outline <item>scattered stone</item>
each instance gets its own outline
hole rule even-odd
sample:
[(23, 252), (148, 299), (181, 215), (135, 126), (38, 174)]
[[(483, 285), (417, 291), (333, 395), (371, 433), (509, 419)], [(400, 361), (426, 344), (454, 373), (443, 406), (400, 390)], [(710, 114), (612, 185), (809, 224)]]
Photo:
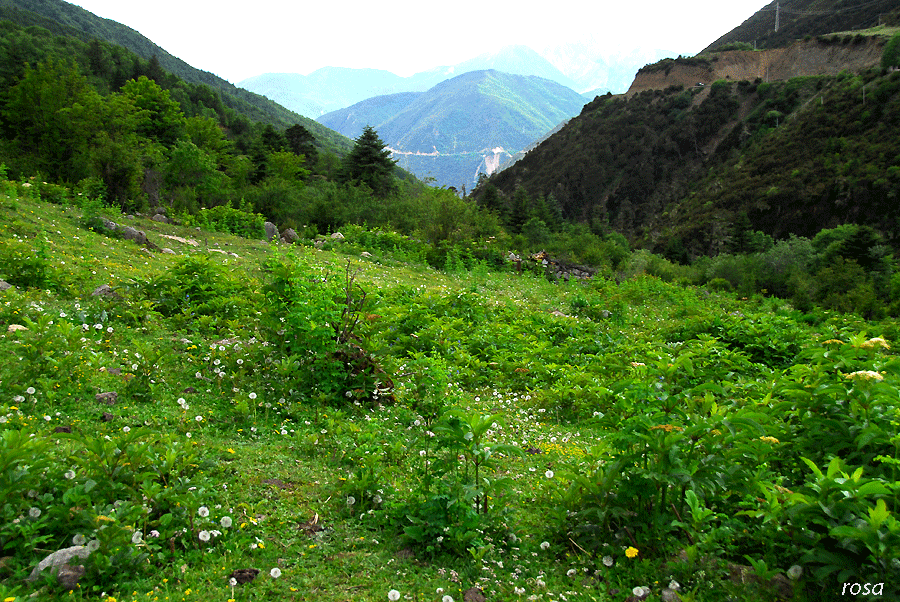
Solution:
[(293, 244), (299, 241), (299, 237), (295, 231), (291, 228), (287, 228), (282, 232), (281, 237), (282, 241), (288, 244)]
[(163, 248), (162, 251), (163, 254), (172, 254), (172, 255), (176, 254), (172, 249), (168, 248)]
[(111, 413), (107, 412), (103, 412), (102, 416), (102, 420), (105, 422), (111, 422), (115, 417)]
[(118, 393), (113, 391), (95, 394), (95, 398), (98, 403), (104, 403), (110, 406), (115, 405), (118, 399)]
[(115, 299), (119, 299), (121, 298), (108, 284), (103, 284), (96, 288), (91, 294), (94, 297), (105, 297)]
[(178, 236), (161, 234), (160, 237), (165, 238), (176, 241), (181, 243), (191, 245), (189, 246), (199, 247), (199, 242), (195, 240), (191, 239), (186, 239)]
[(343, 234), (339, 232), (336, 232), (331, 235), (331, 239), (338, 240), (342, 240), (345, 238)]
[(470, 587), (464, 594), (463, 598), (464, 602), (485, 602), (486, 598), (482, 590), (476, 587)]
[(167, 224), (171, 224), (173, 222), (163, 214), (157, 213), (150, 219), (155, 222)]
[(28, 328), (22, 325), (18, 324), (10, 324), (8, 327), (7, 332), (26, 331), (28, 330)]
[(323, 247), (326, 241), (323, 239), (316, 239), (314, 242), (314, 247), (318, 249), (324, 248)]
[(89, 556), (90, 550), (85, 546), (73, 546), (53, 553), (44, 558), (33, 570), (26, 581), (30, 583), (36, 581), (44, 570), (49, 568), (52, 574), (56, 576), (59, 583), (68, 589), (73, 589), (78, 580), (85, 572), (84, 566), (79, 564), (71, 566), (70, 561), (76, 558), (85, 559)]
[(146, 234), (142, 231), (136, 229), (130, 226), (127, 226), (121, 229), (123, 238), (127, 240), (131, 240), (141, 245), (146, 245), (148, 241)]
[(7, 289), (13, 288), (11, 287), (13, 286), (4, 280), (0, 279), (0, 291), (9, 290)]
[(372, 254), (366, 251), (363, 251), (360, 255), (360, 256), (365, 258), (369, 258), (373, 257)]
[(198, 390), (193, 387), (188, 387), (184, 389), (183, 389), (182, 393), (189, 394), (196, 394)]
[(270, 241), (276, 240), (278, 237), (278, 229), (276, 225), (272, 222), (266, 221), (264, 225), (266, 239)]
[(674, 590), (667, 587), (662, 590), (661, 597), (662, 602), (680, 602), (682, 600), (675, 590)]
[(253, 568), (248, 568), (246, 569), (235, 569), (228, 577), (229, 579), (234, 578), (238, 584), (245, 584), (253, 581), (259, 573), (259, 569)]
[(312, 537), (317, 533), (325, 530), (325, 527), (319, 521), (319, 516), (317, 513), (314, 518), (306, 522), (299, 525), (299, 529), (305, 532), (308, 536)]
[(108, 373), (112, 375), (119, 375), (123, 374), (121, 368), (111, 368), (107, 370)]
[(54, 432), (57, 433), (72, 433), (72, 427), (70, 426), (59, 426), (55, 428)]

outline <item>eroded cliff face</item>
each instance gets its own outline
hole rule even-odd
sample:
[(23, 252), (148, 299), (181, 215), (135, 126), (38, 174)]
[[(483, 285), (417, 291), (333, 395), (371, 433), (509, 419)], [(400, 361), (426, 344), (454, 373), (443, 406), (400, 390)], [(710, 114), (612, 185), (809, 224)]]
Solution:
[(820, 42), (816, 40), (798, 42), (790, 47), (758, 51), (730, 51), (710, 54), (705, 61), (700, 57), (659, 63), (641, 68), (626, 95), (631, 96), (644, 90), (663, 89), (673, 85), (689, 87), (701, 84), (707, 85), (717, 80), (750, 81), (760, 78), (764, 81), (785, 80), (800, 76), (833, 75), (845, 70), (859, 72), (879, 64), (886, 38), (872, 36), (847, 42)]

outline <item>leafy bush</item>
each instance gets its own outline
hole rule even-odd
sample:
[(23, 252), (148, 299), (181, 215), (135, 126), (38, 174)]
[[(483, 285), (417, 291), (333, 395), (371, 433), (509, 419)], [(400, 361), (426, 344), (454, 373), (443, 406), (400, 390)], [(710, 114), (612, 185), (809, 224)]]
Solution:
[(164, 273), (144, 283), (134, 282), (129, 286), (140, 295), (154, 304), (154, 310), (167, 317), (175, 317), (186, 326), (203, 330), (214, 330), (251, 313), (252, 300), (245, 285), (205, 254), (196, 254), (180, 258)]
[(251, 213), (249, 205), (243, 205), (239, 210), (226, 205), (221, 205), (208, 209), (201, 209), (193, 214), (186, 213), (181, 216), (181, 220), (184, 225), (192, 227), (200, 227), (208, 231), (227, 232), (247, 238), (265, 238), (264, 224), (266, 220), (264, 216), (256, 213)]
[(7, 239), (0, 251), (0, 276), (10, 284), (23, 288), (56, 289), (62, 286), (61, 278), (52, 264), (47, 248), (47, 240), (39, 236), (32, 245), (21, 239)]

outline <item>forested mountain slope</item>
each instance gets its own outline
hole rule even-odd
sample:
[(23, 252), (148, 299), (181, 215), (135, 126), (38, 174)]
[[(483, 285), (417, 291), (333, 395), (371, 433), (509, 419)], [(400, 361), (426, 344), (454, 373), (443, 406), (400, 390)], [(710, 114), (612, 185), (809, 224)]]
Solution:
[(492, 70), (466, 73), (438, 84), (426, 92), (399, 94), (373, 98), (321, 117), (320, 122), (349, 137), (357, 137), (365, 125), (373, 125), (393, 151), (401, 166), (420, 177), (433, 176), (441, 186), (472, 187), (479, 173), (492, 173), (503, 156), (508, 156), (523, 149), (558, 124), (579, 112), (584, 103), (583, 97), (571, 89), (550, 80), (534, 76), (515, 75)]
[(509, 200), (520, 186), (533, 198), (553, 195), (567, 218), (587, 222), (597, 231), (618, 230), (636, 244), (663, 251), (678, 259), (721, 252), (746, 229), (759, 230), (777, 238), (795, 234), (808, 236), (845, 222), (873, 225), (895, 246), (898, 242), (898, 194), (900, 184), (900, 76), (898, 72), (874, 68), (857, 75), (845, 71), (837, 75), (797, 78), (780, 82), (720, 80), (708, 86), (643, 91), (629, 98), (603, 96), (586, 106), (580, 115), (512, 166), (489, 180)]
[(253, 121), (269, 123), (280, 128), (285, 128), (299, 123), (312, 132), (322, 150), (343, 154), (350, 148), (351, 142), (311, 120), (291, 111), (260, 95), (235, 86), (214, 74), (197, 69), (170, 54), (136, 31), (117, 22), (99, 17), (79, 7), (60, 0), (0, 0), (0, 20), (6, 19), (23, 27), (39, 26), (57, 35), (75, 38), (83, 42), (96, 40), (123, 47), (145, 60), (155, 59), (159, 67), (189, 83), (206, 85), (220, 94), (224, 105), (246, 116)]
[(900, 16), (900, 8), (895, 0), (780, 0), (771, 2), (739, 26), (719, 38), (700, 53), (702, 54), (738, 43), (748, 44), (758, 48), (774, 48), (785, 47), (800, 39), (833, 33), (867, 29), (881, 25), (896, 25)]

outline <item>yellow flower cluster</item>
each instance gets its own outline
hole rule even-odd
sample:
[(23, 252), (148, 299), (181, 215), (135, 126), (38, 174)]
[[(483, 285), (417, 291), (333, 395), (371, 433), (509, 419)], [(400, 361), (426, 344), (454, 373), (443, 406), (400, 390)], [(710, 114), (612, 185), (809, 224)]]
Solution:
[(650, 430), (664, 430), (667, 432), (673, 432), (671, 431), (681, 432), (684, 430), (682, 427), (674, 425), (668, 424), (664, 424), (662, 425), (658, 425), (650, 427)]
[(890, 346), (888, 342), (883, 338), (881, 337), (874, 337), (860, 344), (860, 348), (868, 349), (872, 349), (881, 348), (889, 350)]
[(776, 444), (781, 442), (777, 439), (777, 438), (769, 436), (761, 436), (759, 439), (764, 442), (772, 444)]
[(881, 381), (884, 377), (879, 373), (874, 371), (868, 370), (858, 371), (845, 375), (845, 378), (850, 379), (872, 380)]
[(629, 546), (625, 551), (626, 557), (629, 558), (634, 558), (638, 556), (639, 552), (637, 548)]
[(843, 341), (836, 339), (831, 339), (824, 341), (821, 343), (822, 345), (835, 344), (843, 344)]

